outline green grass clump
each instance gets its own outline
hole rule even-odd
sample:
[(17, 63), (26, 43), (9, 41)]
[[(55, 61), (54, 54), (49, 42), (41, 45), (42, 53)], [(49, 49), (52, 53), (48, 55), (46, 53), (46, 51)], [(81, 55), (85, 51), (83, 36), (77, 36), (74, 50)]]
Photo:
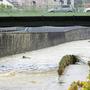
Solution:
[(37, 9), (39, 8), (35, 9), (31, 8), (27, 9), (14, 9), (9, 6), (5, 7), (6, 6), (2, 5), (0, 7), (0, 16), (13, 16), (11, 17), (16, 16), (90, 16), (90, 12), (85, 13), (83, 12), (55, 12), (53, 13), (54, 12), (49, 12), (45, 9)]
[(61, 74), (65, 71), (64, 70), (66, 67), (67, 66), (71, 64), (74, 64), (79, 61), (77, 57), (74, 55), (67, 55), (63, 56), (59, 63), (58, 74), (61, 75), (63, 75)]
[(69, 86), (68, 90), (90, 90), (90, 81), (79, 81), (75, 82), (75, 81)]
[(88, 65), (90, 66), (90, 61), (88, 61)]
[(68, 88), (68, 90), (90, 90), (90, 70), (86, 81), (79, 81), (79, 80), (75, 82), (75, 81), (72, 83), (71, 84)]
[(68, 89), (69, 90), (78, 90), (78, 86), (76, 82), (73, 82)]

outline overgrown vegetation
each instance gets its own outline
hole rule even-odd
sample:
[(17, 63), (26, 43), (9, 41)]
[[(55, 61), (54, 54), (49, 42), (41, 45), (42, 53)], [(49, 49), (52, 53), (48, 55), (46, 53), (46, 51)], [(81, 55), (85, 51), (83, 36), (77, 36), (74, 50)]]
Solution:
[(0, 4), (0, 11), (5, 11), (13, 9), (12, 8), (12, 6), (3, 4)]
[(88, 61), (88, 65), (90, 66), (90, 61)]
[[(87, 77), (87, 80), (85, 81), (78, 81), (80, 80), (76, 81), (72, 82), (73, 83), (69, 86), (68, 90), (90, 90), (90, 70), (89, 73)], [(90, 65), (90, 60), (88, 63), (89, 67)]]
[(58, 12), (52, 13), (54, 12), (49, 13), (46, 9), (36, 8), (38, 9), (32, 8), (25, 9), (21, 8), (17, 9), (19, 8), (15, 8), (15, 9), (10, 6), (2, 5), (0, 5), (0, 16), (90, 16), (90, 12), (85, 13), (83, 12)]
[(68, 89), (69, 90), (78, 90), (78, 86), (76, 82), (73, 82)]
[(74, 82), (76, 81), (72, 82), (73, 83), (69, 86), (68, 90), (90, 90), (90, 74), (89, 72), (87, 79), (87, 81), (80, 81)]
[(67, 55), (63, 56), (59, 63), (58, 74), (61, 75), (62, 75), (66, 67), (67, 66), (71, 64), (74, 64), (79, 61), (77, 57), (78, 56), (72, 55)]

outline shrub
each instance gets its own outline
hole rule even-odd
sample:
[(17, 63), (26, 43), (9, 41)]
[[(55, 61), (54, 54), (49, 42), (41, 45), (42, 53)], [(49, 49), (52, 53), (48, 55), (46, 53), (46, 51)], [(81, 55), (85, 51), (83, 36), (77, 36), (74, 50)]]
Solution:
[[(90, 81), (82, 81), (80, 82), (79, 80), (78, 82), (74, 82), (69, 86), (68, 90), (90, 90)], [(82, 89), (79, 89), (80, 88)]]
[(0, 4), (0, 11), (4, 11), (7, 10), (5, 11), (10, 10), (12, 9), (12, 6), (3, 4)]
[(8, 5), (6, 5), (7, 10), (8, 9), (12, 9), (12, 6)]
[(90, 66), (90, 61), (88, 61), (88, 65)]
[(87, 79), (89, 80), (85, 81), (79, 81), (75, 82), (75, 81), (69, 86), (68, 90), (90, 90), (90, 74), (89, 72), (88, 77)]
[(63, 75), (61, 74), (65, 71), (64, 70), (66, 67), (67, 66), (71, 64), (74, 64), (79, 61), (77, 57), (74, 55), (67, 55), (63, 56), (59, 63), (58, 74), (61, 75)]
[(69, 90), (78, 90), (78, 86), (76, 82), (73, 82), (68, 89)]
[(5, 5), (4, 4), (0, 4), (0, 11), (3, 11), (5, 9)]

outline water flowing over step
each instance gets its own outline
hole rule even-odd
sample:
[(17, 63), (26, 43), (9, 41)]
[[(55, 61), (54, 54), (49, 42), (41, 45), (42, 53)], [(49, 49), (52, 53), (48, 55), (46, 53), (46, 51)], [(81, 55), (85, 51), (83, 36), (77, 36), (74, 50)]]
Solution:
[[(58, 63), (59, 63), (62, 57), (62, 56), (70, 54), (77, 55), (81, 57), (81, 61), (86, 62), (89, 60), (90, 52), (89, 48), (90, 46), (90, 42), (89, 44), (88, 40), (84, 40), (86, 41), (78, 41), (62, 44), (57, 46), (51, 47), (48, 48), (35, 51), (29, 52), (24, 53), (11, 56), (0, 58), (0, 90), (35, 90), (67, 90), (68, 86), (74, 81), (80, 80), (81, 81), (85, 81), (89, 72), (89, 67), (88, 65), (81, 62), (74, 64), (76, 65), (71, 65), (67, 67), (66, 68), (62, 76), (60, 76), (60, 79), (57, 72), (56, 69), (58, 67)], [(34, 70), (39, 71), (44, 71), (46, 72), (31, 73), (30, 72)], [(24, 72), (19, 72), (17, 71), (26, 71)], [(28, 58), (23, 58), (23, 56), (27, 57)], [(11, 83), (12, 81), (12, 85), (11, 87)], [(12, 71), (14, 72), (9, 72)], [(51, 71), (48, 71), (49, 70)], [(26, 72), (27, 71), (29, 72)], [(7, 88), (4, 88), (5, 87)]]
[(79, 64), (81, 65), (78, 64), (74, 64), (76, 65), (71, 65), (66, 68), (63, 75), (61, 77), (60, 75), (59, 82), (64, 82), (62, 83), (61, 84), (61, 85), (63, 89), (61, 90), (67, 90), (70, 85), (73, 81), (77, 81), (80, 80), (81, 81), (85, 81), (87, 78), (89, 71), (89, 66), (85, 64)]

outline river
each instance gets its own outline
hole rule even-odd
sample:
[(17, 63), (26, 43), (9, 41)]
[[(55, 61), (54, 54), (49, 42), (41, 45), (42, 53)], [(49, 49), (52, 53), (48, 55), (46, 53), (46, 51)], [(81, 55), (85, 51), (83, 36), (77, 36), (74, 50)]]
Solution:
[[(78, 64), (68, 66), (65, 70), (63, 75), (60, 78), (57, 73), (58, 64), (60, 60), (62, 57), (63, 56), (67, 54), (72, 54), (80, 56), (84, 62), (85, 61), (87, 63), (88, 60), (90, 60), (89, 54), (90, 52), (89, 48), (90, 42), (89, 44), (88, 40), (82, 40), (80, 41), (75, 41), (63, 44), (62, 44), (55, 46), (43, 49), (30, 52), (28, 52), (20, 54), (9, 56), (1, 58), (0, 59), (0, 90), (67, 90), (68, 86), (75, 80), (75, 81), (80, 80), (86, 80), (89, 70), (89, 68), (87, 64), (76, 63)], [(88, 49), (88, 53), (87, 51)], [(24, 55), (24, 59), (23, 57)]]

